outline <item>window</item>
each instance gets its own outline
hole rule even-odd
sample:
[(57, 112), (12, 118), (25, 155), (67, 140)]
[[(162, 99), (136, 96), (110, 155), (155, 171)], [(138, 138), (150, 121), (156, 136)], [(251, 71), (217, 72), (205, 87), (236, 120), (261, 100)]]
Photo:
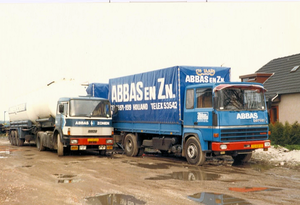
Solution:
[(194, 107), (194, 89), (188, 89), (186, 92), (186, 109), (193, 109)]
[(197, 104), (197, 108), (205, 108), (212, 107), (212, 90), (211, 88), (207, 89), (207, 88), (204, 89), (200, 88), (202, 89), (197, 89), (196, 92)]
[(62, 102), (58, 104), (57, 113), (58, 114), (60, 114), (59, 112), (59, 106), (62, 105), (63, 105), (64, 109), (63, 107), (63, 113), (61, 113), (61, 114), (66, 115), (68, 115), (68, 103), (66, 102)]
[(298, 66), (294, 66), (290, 72), (294, 72), (299, 68), (299, 64)]
[(110, 104), (108, 100), (71, 100), (70, 103), (70, 116), (75, 117), (80, 117), (84, 116), (91, 117), (111, 117), (110, 106)]
[(219, 104), (219, 109), (222, 110), (264, 110), (265, 108), (264, 94), (262, 89), (253, 87), (253, 88), (244, 87), (240, 87), (236, 86), (237, 87), (231, 87), (222, 89), (216, 96), (218, 96)]

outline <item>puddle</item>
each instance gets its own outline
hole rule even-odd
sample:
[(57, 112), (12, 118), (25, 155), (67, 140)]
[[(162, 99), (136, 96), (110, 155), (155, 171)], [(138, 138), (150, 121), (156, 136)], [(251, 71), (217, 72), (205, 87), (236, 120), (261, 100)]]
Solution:
[(223, 194), (207, 192), (200, 192), (202, 193), (197, 193), (193, 195), (188, 196), (188, 198), (196, 202), (206, 205), (223, 205), (227, 204), (234, 205), (247, 205), (252, 204), (243, 199), (233, 197), (233, 196)]
[(79, 179), (59, 179), (58, 178), (57, 183), (76, 183), (82, 181)]
[(146, 178), (146, 180), (166, 180), (175, 179), (185, 181), (195, 181), (200, 180), (198, 181), (209, 180), (216, 180), (220, 178), (221, 176), (222, 175), (212, 173), (208, 173), (203, 171), (187, 171), (183, 172), (174, 172), (170, 174), (163, 175), (159, 175), (155, 177)]
[(229, 190), (237, 192), (252, 192), (267, 191), (279, 191), (283, 189), (280, 189), (276, 188), (260, 187), (230, 187)]
[(73, 161), (65, 163), (66, 166), (74, 164), (77, 164), (81, 162), (78, 161)]
[(32, 167), (32, 165), (24, 165), (21, 167), (28, 168)]
[(136, 166), (143, 168), (150, 169), (168, 169), (172, 166), (177, 166), (172, 164), (166, 163), (147, 163), (149, 164), (143, 163), (139, 163), (126, 160), (121, 162), (124, 163), (125, 163)]
[(0, 154), (10, 154), (10, 151), (8, 150), (4, 150), (6, 151), (0, 151)]
[(228, 179), (226, 180), (220, 180), (223, 182), (234, 183), (241, 182), (245, 182), (249, 180), (237, 179), (238, 180), (232, 179)]
[(146, 202), (135, 198), (134, 196), (121, 194), (102, 194), (104, 195), (100, 195), (92, 197), (85, 198), (86, 204), (89, 205), (100, 205), (98, 204), (105, 205), (142, 205), (146, 204)]
[(5, 158), (9, 158), (6, 156), (12, 153), (8, 150), (4, 150), (6, 151), (3, 150), (1, 151), (0, 152), (0, 159), (3, 158), (1, 159)]
[(81, 181), (81, 179), (75, 177), (78, 175), (69, 175), (59, 174), (55, 174), (53, 175), (57, 176), (58, 180), (57, 178), (57, 183), (76, 183)]
[(263, 172), (271, 169), (275, 167), (274, 165), (261, 163), (248, 163), (244, 164), (233, 164), (234, 167), (245, 168), (250, 168), (254, 170), (259, 172)]

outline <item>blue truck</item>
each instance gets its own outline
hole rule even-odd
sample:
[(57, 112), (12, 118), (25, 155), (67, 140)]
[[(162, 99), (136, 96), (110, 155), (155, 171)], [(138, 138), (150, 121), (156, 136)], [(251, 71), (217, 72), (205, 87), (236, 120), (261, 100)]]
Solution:
[(224, 67), (209, 67), (176, 66), (172, 67), (118, 78), (110, 79), (108, 97), (112, 106), (112, 110), (116, 111), (113, 117), (114, 141), (123, 145), (126, 155), (131, 156), (138, 156), (143, 154), (145, 148), (156, 149), (165, 154), (172, 153), (186, 157), (188, 163), (195, 165), (203, 165), (207, 158), (219, 157), (223, 155), (231, 155), (235, 162), (246, 162), (251, 158), (253, 150), (261, 148), (266, 150), (270, 147), (268, 121), (268, 116), (263, 85), (258, 83), (230, 82), (230, 68)]

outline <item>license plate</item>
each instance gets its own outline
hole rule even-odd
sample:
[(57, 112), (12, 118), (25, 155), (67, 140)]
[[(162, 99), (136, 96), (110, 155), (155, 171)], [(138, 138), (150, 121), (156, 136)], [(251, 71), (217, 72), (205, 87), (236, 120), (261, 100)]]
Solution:
[(95, 138), (92, 138), (88, 139), (88, 142), (98, 142), (99, 139)]
[(251, 148), (263, 148), (263, 144), (251, 144)]
[(78, 146), (71, 146), (71, 150), (74, 150), (72, 151), (77, 150), (78, 150)]

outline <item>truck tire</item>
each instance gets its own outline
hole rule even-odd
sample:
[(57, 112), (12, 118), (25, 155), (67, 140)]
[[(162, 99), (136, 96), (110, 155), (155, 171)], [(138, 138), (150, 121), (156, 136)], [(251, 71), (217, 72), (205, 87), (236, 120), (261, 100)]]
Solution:
[(190, 137), (186, 142), (185, 147), (185, 155), (187, 160), (189, 164), (196, 165), (203, 165), (206, 159), (205, 153), (203, 152), (200, 144), (198, 140), (194, 137)]
[(127, 156), (131, 156), (132, 157), (137, 155), (138, 153), (137, 141), (137, 137), (133, 134), (129, 133), (131, 134), (127, 134), (125, 137), (124, 143), (125, 153)]
[(15, 143), (14, 145), (16, 146), (19, 146), (19, 140), (18, 131), (15, 130), (14, 132), (15, 140), (14, 144)]
[(11, 144), (12, 144), (11, 133), (11, 131), (8, 136), (8, 139)]
[(24, 139), (19, 138), (19, 136), (18, 131), (15, 131), (16, 145), (19, 146), (23, 146), (25, 141)]
[(12, 145), (13, 145), (14, 139), (14, 135), (12, 130), (9, 134), (9, 140), (11, 144)]
[(64, 156), (64, 148), (60, 138), (60, 134), (57, 134), (57, 152), (58, 156)]
[(232, 157), (234, 161), (234, 163), (239, 164), (246, 163), (251, 159), (252, 155), (252, 153), (248, 153), (250, 154), (240, 154), (236, 156), (232, 156)]
[(45, 148), (42, 143), (42, 134), (44, 134), (39, 132), (37, 135), (39, 136), (37, 136), (36, 145), (39, 151), (44, 151), (45, 149)]
[(11, 142), (12, 140), (11, 144), (15, 146), (16, 144), (15, 131), (11, 131)]
[(25, 141), (26, 140), (22, 139), (18, 138), (17, 142), (17, 146), (23, 146)]

